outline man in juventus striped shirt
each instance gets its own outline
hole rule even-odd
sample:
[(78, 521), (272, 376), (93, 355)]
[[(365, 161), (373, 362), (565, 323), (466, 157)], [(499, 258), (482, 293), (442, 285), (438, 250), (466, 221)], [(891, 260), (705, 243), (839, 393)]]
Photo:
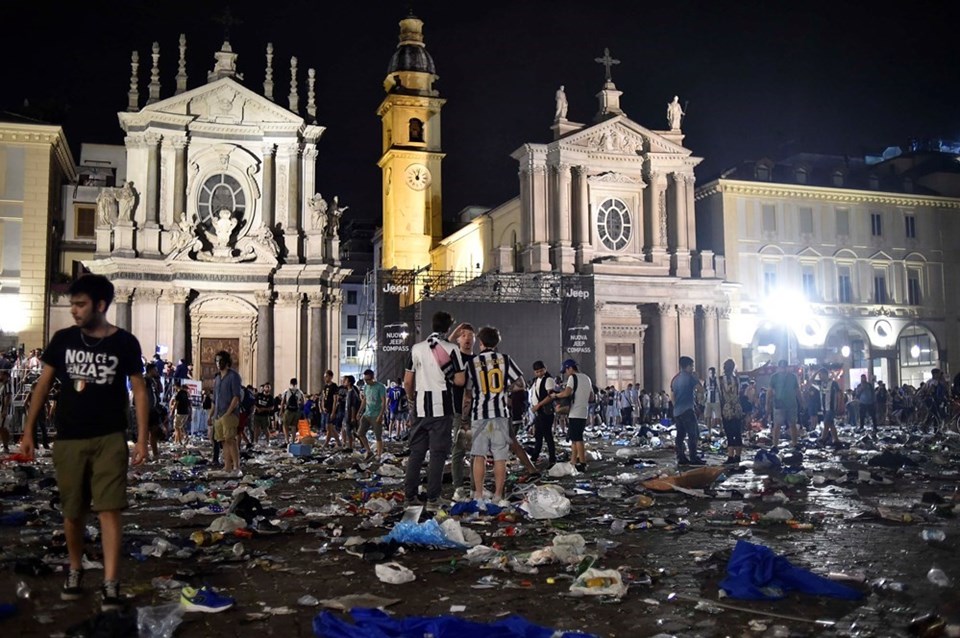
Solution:
[(506, 462), (509, 456), (511, 440), (509, 407), (508, 402), (511, 387), (515, 381), (522, 378), (522, 372), (510, 357), (495, 350), (501, 338), (497, 329), (488, 326), (480, 329), (477, 334), (482, 350), (468, 362), (466, 386), (468, 391), (464, 393), (463, 413), (470, 414), (472, 421), (472, 438), (473, 472), (476, 500), (482, 501), (486, 459), (487, 454), (493, 455), (495, 487), (494, 502), (503, 501), (506, 472)]
[(421, 471), (428, 449), (431, 455), (427, 475), (427, 509), (433, 511), (439, 509), (444, 466), (451, 450), (453, 417), (454, 413), (452, 386), (465, 384), (462, 361), (458, 347), (445, 339), (453, 323), (452, 315), (440, 310), (432, 317), (432, 333), (425, 341), (415, 344), (411, 349), (404, 377), (404, 386), (407, 396), (411, 398), (416, 420), (412, 417), (409, 439), (410, 453), (408, 459), (404, 486), (406, 503), (413, 505), (418, 498)]

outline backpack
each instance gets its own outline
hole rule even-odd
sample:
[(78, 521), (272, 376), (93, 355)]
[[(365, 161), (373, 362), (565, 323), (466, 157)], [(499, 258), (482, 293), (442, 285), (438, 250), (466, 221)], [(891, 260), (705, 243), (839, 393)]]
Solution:
[(286, 409), (290, 411), (300, 411), (303, 406), (303, 394), (298, 390), (289, 391), (286, 403)]
[(241, 409), (245, 412), (249, 412), (253, 408), (255, 401), (255, 395), (247, 388), (243, 388), (243, 395), (241, 399)]

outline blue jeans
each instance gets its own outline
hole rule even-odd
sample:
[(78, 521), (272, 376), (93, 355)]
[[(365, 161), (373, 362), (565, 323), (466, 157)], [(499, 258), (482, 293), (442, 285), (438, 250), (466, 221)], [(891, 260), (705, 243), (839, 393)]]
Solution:
[(686, 437), (689, 450), (689, 455), (685, 457), (690, 460), (694, 460), (698, 458), (697, 448), (698, 438), (698, 423), (694, 410), (690, 409), (676, 416), (675, 420), (676, 424), (676, 451), (678, 459), (684, 459), (683, 444)]

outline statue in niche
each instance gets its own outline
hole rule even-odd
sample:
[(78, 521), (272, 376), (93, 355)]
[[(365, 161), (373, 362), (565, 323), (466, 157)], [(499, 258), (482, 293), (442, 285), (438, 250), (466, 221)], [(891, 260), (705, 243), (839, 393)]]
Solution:
[(680, 104), (678, 96), (674, 96), (673, 100), (667, 106), (667, 119), (672, 131), (680, 131), (682, 119), (685, 113)]
[(423, 125), (422, 121), (416, 118), (409, 119), (409, 140), (412, 142), (423, 142)]
[(327, 222), (327, 215), (328, 207), (327, 203), (322, 197), (320, 193), (315, 193), (315, 195), (308, 200), (307, 205), (311, 213), (311, 228), (315, 231), (324, 232)]
[(127, 181), (122, 188), (116, 190), (116, 198), (118, 205), (118, 221), (126, 223), (132, 222), (133, 211), (135, 206), (137, 193), (135, 189), (132, 181)]
[(108, 227), (113, 225), (118, 219), (118, 211), (117, 188), (108, 187), (102, 188), (97, 198), (97, 225), (100, 227)]
[(327, 236), (330, 237), (339, 237), (339, 226), (342, 215), (349, 207), (341, 207), (339, 204), (338, 196), (334, 196), (328, 209)]
[(567, 97), (566, 97), (564, 85), (561, 85), (555, 95), (556, 104), (555, 115), (555, 121), (563, 120), (567, 120), (568, 104)]
[(232, 233), (238, 222), (233, 216), (231, 212), (227, 209), (220, 209), (217, 217), (213, 223), (216, 235), (217, 245), (222, 248), (229, 246)]

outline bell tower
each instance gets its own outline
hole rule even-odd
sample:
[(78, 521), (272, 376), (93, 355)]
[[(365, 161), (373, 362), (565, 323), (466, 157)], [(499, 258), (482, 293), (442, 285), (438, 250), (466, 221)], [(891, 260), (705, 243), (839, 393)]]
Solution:
[(378, 162), (382, 172), (383, 244), (380, 268), (416, 269), (431, 264), (430, 251), (442, 237), (441, 172), (441, 109), (445, 102), (433, 86), (438, 79), (434, 63), (423, 41), (423, 21), (411, 14), (399, 22), (400, 30), (399, 43), (390, 61), (384, 84), (386, 96), (376, 111), (382, 122), (382, 154)]

